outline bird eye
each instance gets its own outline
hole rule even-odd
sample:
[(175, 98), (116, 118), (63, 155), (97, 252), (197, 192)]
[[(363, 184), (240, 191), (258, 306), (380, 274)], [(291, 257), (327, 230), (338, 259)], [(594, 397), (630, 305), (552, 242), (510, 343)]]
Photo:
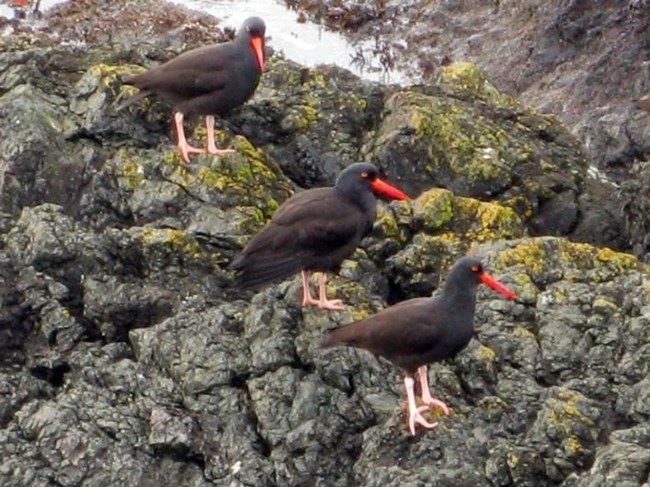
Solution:
[(367, 179), (369, 176), (368, 172), (363, 172), (360, 174), (361, 178)]
[(479, 265), (476, 264), (472, 266), (471, 269), (472, 272), (479, 272), (481, 270)]

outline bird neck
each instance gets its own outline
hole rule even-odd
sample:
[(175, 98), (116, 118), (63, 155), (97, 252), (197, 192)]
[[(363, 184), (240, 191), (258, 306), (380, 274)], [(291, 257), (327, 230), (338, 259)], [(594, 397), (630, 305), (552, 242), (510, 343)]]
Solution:
[(445, 304), (457, 314), (473, 316), (476, 305), (476, 301), (477, 285), (470, 285), (468, 286), (466, 282), (457, 282), (452, 278), (448, 278), (443, 287), (442, 292), (442, 298)]
[(358, 191), (347, 191), (337, 186), (336, 185), (335, 191), (341, 196), (357, 206), (366, 214), (376, 215), (376, 198), (372, 192)]

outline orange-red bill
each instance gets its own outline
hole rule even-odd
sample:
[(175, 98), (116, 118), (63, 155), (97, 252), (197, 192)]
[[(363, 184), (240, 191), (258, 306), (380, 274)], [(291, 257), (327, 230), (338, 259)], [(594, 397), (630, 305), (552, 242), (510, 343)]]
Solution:
[(263, 71), (264, 67), (264, 39), (260, 36), (255, 36), (257, 37), (252, 37), (251, 42), (260, 70)]
[(480, 281), (485, 284), (492, 289), (502, 294), (509, 299), (514, 299), (517, 297), (516, 293), (506, 286), (488, 274), (484, 272), (479, 276)]
[(380, 179), (376, 179), (371, 182), (372, 189), (377, 193), (393, 199), (400, 200), (409, 200), (410, 198), (405, 193), (398, 189), (385, 182)]

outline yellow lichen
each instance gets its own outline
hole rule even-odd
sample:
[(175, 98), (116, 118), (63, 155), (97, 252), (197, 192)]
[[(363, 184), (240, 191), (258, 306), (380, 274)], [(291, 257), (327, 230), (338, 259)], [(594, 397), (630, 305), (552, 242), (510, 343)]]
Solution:
[(434, 188), (424, 193), (416, 199), (413, 205), (413, 215), (420, 218), (424, 221), (424, 229), (430, 232), (434, 232), (450, 221), (453, 216), (453, 194), (449, 191), (444, 189)]
[(494, 361), (497, 355), (495, 351), (489, 347), (483, 344), (479, 344), (475, 352), (475, 357), (481, 360)]
[(635, 269), (642, 266), (634, 256), (596, 247), (589, 244), (572, 242), (566, 239), (557, 237), (539, 237), (523, 240), (513, 247), (501, 252), (499, 256), (495, 267), (502, 268), (518, 265), (523, 266), (529, 275), (535, 276), (541, 274), (545, 268), (552, 268), (561, 265), (566, 274), (576, 270), (589, 270), (591, 278), (598, 282), (609, 280), (615, 276), (631, 269)]
[(543, 271), (545, 260), (547, 255), (545, 250), (538, 239), (529, 239), (520, 243), (514, 247), (501, 252), (494, 267), (497, 269), (502, 269), (517, 265), (521, 265), (525, 267), (528, 273), (535, 275), (539, 274)]
[(492, 240), (517, 238), (525, 235), (525, 231), (524, 226), (517, 214), (510, 208), (501, 205), (497, 203), (487, 202), (483, 202), (469, 198), (456, 197), (454, 201), (454, 214), (458, 215), (458, 220), (464, 220), (470, 224), (469, 228), (466, 228), (466, 236), (474, 242), (482, 242)]
[(468, 62), (456, 62), (443, 67), (440, 72), (440, 81), (452, 81), (472, 91), (480, 91), (486, 81), (485, 75), (475, 64)]
[(574, 435), (570, 435), (570, 436), (566, 438), (563, 445), (565, 450), (570, 453), (578, 453), (584, 451), (584, 447), (578, 438)]
[(516, 106), (516, 100), (513, 98), (500, 92), (494, 85), (489, 82), (485, 73), (473, 63), (465, 62), (456, 62), (442, 68), (438, 80), (440, 83), (452, 85), (488, 100), (497, 105)]
[(139, 186), (145, 179), (145, 171), (144, 166), (127, 157), (125, 152), (122, 150), (122, 157), (126, 159), (120, 167), (116, 176), (119, 186), (132, 190)]
[(100, 63), (89, 68), (86, 75), (98, 79), (100, 84), (106, 89), (111, 90), (115, 94), (119, 94), (120, 99), (129, 97), (140, 91), (136, 88), (122, 83), (124, 77), (138, 74), (144, 71), (144, 68), (134, 65), (123, 65), (125, 64), (115, 65)]
[(382, 205), (378, 207), (378, 209), (375, 224), (379, 226), (384, 236), (388, 238), (396, 238), (398, 235), (398, 225), (396, 220), (392, 212)]
[(158, 228), (142, 228), (142, 237), (143, 243), (147, 246), (152, 246), (163, 245), (167, 246), (174, 251), (188, 256), (195, 259), (199, 258), (202, 253), (202, 249), (196, 240), (186, 232), (182, 230)]
[(639, 261), (635, 256), (615, 251), (606, 247), (598, 249), (596, 256), (596, 259), (602, 262), (610, 264), (614, 266), (619, 270), (634, 269), (639, 266)]
[(513, 334), (517, 336), (528, 338), (530, 338), (536, 341), (537, 341), (537, 338), (535, 334), (521, 326), (516, 326), (513, 330)]

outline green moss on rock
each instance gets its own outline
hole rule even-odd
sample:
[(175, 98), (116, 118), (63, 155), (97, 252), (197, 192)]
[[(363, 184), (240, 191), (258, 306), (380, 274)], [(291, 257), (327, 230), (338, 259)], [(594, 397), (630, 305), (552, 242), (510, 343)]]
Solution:
[(194, 157), (193, 162), (199, 164), (198, 168), (189, 166), (180, 160), (176, 151), (171, 151), (165, 155), (164, 160), (166, 178), (184, 188), (190, 193), (200, 195), (203, 200), (219, 200), (225, 207), (238, 206), (256, 206), (265, 218), (270, 218), (278, 207), (292, 192), (292, 185), (281, 173), (280, 169), (260, 150), (252, 145), (248, 140), (241, 136), (236, 136), (228, 141), (229, 146), (235, 149), (235, 153), (218, 156), (203, 154)]
[(449, 190), (434, 188), (424, 193), (416, 199), (413, 205), (413, 215), (422, 219), (425, 231), (432, 233), (441, 228), (453, 218), (454, 214), (453, 208), (454, 196)]
[(168, 247), (175, 252), (183, 254), (193, 258), (201, 257), (202, 251), (197, 241), (186, 232), (182, 230), (158, 228), (143, 228), (141, 235), (143, 243), (146, 247), (153, 247), (162, 245)]
[(463, 236), (469, 242), (483, 242), (492, 240), (518, 238), (526, 234), (523, 223), (516, 213), (510, 208), (497, 203), (480, 201), (472, 198), (457, 197), (447, 190), (435, 188), (422, 194), (413, 204), (413, 216), (423, 221), (423, 229), (429, 233), (434, 233), (440, 230), (449, 230)]
[(218, 252), (208, 252), (203, 249), (192, 235), (183, 230), (163, 228), (153, 228), (145, 227), (134, 229), (134, 236), (141, 242), (143, 255), (151, 268), (160, 270), (170, 266), (207, 266), (213, 270), (218, 269), (225, 261), (224, 257)]
[(579, 193), (588, 165), (580, 146), (555, 119), (530, 112), (513, 101), (492, 92), (480, 71), (469, 64), (447, 67), (443, 85), (408, 89), (392, 93), (384, 104), (383, 117), (371, 140), (363, 150), (374, 155), (376, 161), (390, 172), (408, 174), (405, 186), (410, 193), (426, 192), (430, 187), (445, 187), (457, 195), (482, 199), (495, 199), (510, 207), (525, 221), (533, 218), (545, 202), (562, 197), (568, 207), (572, 201), (566, 193)]
[(515, 107), (516, 103), (515, 99), (500, 92), (494, 85), (489, 82), (485, 73), (475, 64), (468, 62), (455, 62), (442, 68), (438, 78), (438, 83), (450, 85), (471, 93), (480, 98), (488, 100), (494, 104)]
[(554, 273), (557, 274), (561, 268), (564, 276), (556, 275), (553, 279), (569, 278), (573, 275), (582, 279), (588, 279), (597, 282), (604, 282), (612, 279), (628, 271), (647, 268), (632, 255), (614, 251), (606, 248), (599, 248), (589, 244), (572, 242), (566, 239), (557, 237), (539, 237), (527, 239), (512, 243), (508, 248), (500, 252), (494, 265), (498, 269), (517, 267), (527, 274), (535, 281), (547, 281), (552, 276), (548, 275), (549, 269), (555, 269)]

